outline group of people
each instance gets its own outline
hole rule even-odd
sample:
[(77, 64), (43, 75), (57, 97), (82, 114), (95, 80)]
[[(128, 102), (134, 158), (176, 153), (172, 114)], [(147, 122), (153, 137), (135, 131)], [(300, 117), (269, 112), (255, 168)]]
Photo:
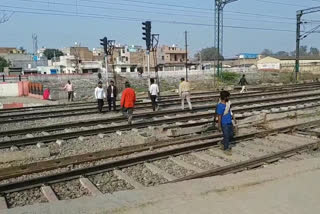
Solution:
[[(232, 155), (232, 148), (234, 145), (234, 134), (236, 127), (236, 122), (231, 109), (230, 94), (228, 91), (222, 90), (220, 93), (220, 98), (216, 107), (215, 113), (214, 122), (218, 124), (218, 129), (223, 135), (223, 140), (221, 145), (221, 149), (223, 150), (226, 155)], [(118, 93), (118, 88), (114, 85), (114, 81), (110, 81), (110, 85), (106, 88), (106, 94), (101, 81), (95, 89), (94, 93), (98, 104), (98, 110), (101, 114), (104, 103), (104, 99), (108, 98), (107, 99), (110, 112), (112, 109), (116, 112), (116, 101)], [(120, 102), (120, 106), (122, 110), (123, 115), (128, 119), (128, 125), (132, 124), (132, 120), (134, 107), (136, 102), (136, 94), (133, 88), (131, 88), (130, 83), (126, 81), (125, 88), (122, 94)], [(186, 99), (190, 110), (192, 110), (191, 97), (191, 88), (190, 83), (183, 78), (181, 78), (178, 92), (181, 99), (181, 109), (184, 110), (184, 105)], [(149, 94), (151, 100), (153, 112), (159, 110), (159, 106), (158, 101), (160, 91), (159, 90), (159, 86), (156, 84), (154, 79), (150, 79)], [(74, 95), (74, 88), (70, 81), (68, 81), (64, 88), (68, 93), (68, 101), (73, 101)], [(238, 83), (242, 86), (240, 93), (247, 91), (246, 86), (248, 83), (244, 74)]]
[[(97, 101), (98, 105), (98, 110), (101, 114), (104, 103), (104, 99), (107, 98), (109, 109), (109, 111), (111, 111), (113, 106), (113, 110), (116, 111), (116, 99), (118, 94), (118, 90), (116, 86), (114, 85), (114, 81), (110, 81), (110, 85), (107, 88), (107, 93), (105, 93), (105, 91), (102, 85), (102, 82), (99, 82), (97, 87), (95, 89), (95, 97)], [(125, 82), (125, 89), (122, 93), (120, 104), (120, 106), (122, 110), (123, 115), (128, 118), (128, 124), (131, 124), (132, 122), (133, 109), (136, 101), (136, 95), (134, 89), (132, 89), (129, 82)]]
[(101, 114), (102, 113), (102, 109), (104, 105), (104, 99), (107, 98), (108, 105), (109, 109), (109, 111), (111, 111), (113, 106), (113, 110), (116, 111), (116, 99), (118, 94), (118, 90), (116, 86), (114, 85), (114, 81), (110, 81), (110, 84), (107, 88), (107, 93), (105, 93), (105, 91), (103, 87), (102, 86), (102, 82), (99, 82), (97, 88), (96, 86), (94, 94), (96, 99), (98, 103), (98, 110)]

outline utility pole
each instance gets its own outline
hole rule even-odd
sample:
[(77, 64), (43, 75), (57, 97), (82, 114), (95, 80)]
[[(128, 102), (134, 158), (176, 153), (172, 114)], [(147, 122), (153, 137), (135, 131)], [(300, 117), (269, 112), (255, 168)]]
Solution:
[(231, 3), (236, 1), (238, 0), (215, 0), (215, 24), (214, 22), (215, 30), (215, 38), (214, 36), (215, 43), (215, 47), (217, 50), (217, 60), (215, 60), (215, 68), (217, 76), (221, 76), (222, 70), (222, 63), (220, 59), (220, 52), (222, 57), (223, 55), (223, 10), (226, 5), (226, 4)]
[(159, 42), (159, 39), (160, 35), (158, 34), (152, 34), (151, 47), (151, 49), (153, 53), (153, 57), (155, 69), (155, 77), (157, 81), (157, 83), (159, 87), (159, 98), (160, 100), (160, 95), (161, 91), (160, 82), (158, 71), (157, 54), (157, 50)]
[(34, 33), (32, 34), (33, 46), (33, 54), (36, 66), (37, 68), (38, 62), (38, 36)]
[(296, 51), (295, 70), (295, 81), (298, 82), (298, 74), (300, 71), (300, 44), (301, 40), (302, 40), (312, 33), (317, 32), (317, 31), (320, 27), (320, 25), (317, 26), (310, 30), (305, 32), (306, 33), (301, 34), (301, 24), (306, 23), (301, 20), (301, 19), (303, 15), (308, 14), (319, 12), (320, 12), (320, 7), (313, 7), (311, 8), (300, 10), (297, 11), (297, 18), (296, 37)]
[(186, 76), (186, 81), (188, 81), (188, 42), (187, 31), (185, 31), (185, 44), (186, 58), (185, 62)]
[(297, 11), (297, 21), (296, 38), (296, 52), (295, 69), (295, 80), (297, 83), (298, 79), (298, 74), (300, 71), (300, 62), (299, 64), (300, 57), (300, 41), (301, 37), (300, 33), (301, 29), (301, 23), (302, 11)]

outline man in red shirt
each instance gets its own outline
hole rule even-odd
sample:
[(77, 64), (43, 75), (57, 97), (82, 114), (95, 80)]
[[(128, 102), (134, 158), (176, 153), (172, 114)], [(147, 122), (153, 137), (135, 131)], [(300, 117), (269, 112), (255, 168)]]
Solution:
[(135, 105), (136, 99), (135, 91), (130, 87), (130, 83), (128, 82), (126, 82), (125, 85), (125, 89), (122, 94), (120, 105), (122, 109), (123, 115), (128, 118), (128, 124), (131, 125), (132, 121), (132, 117), (134, 105)]

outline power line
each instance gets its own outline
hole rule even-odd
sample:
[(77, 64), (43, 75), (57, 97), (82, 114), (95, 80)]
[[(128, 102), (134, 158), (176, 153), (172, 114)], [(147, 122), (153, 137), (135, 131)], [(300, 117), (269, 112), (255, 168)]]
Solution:
[[(63, 11), (55, 10), (38, 9), (34, 8), (13, 7), (9, 6), (4, 6), (5, 7), (23, 9), (28, 9), (26, 10), (5, 10), (13, 12), (29, 14), (42, 15), (68, 16), (73, 17), (93, 18), (100, 19), (110, 19), (124, 21), (130, 21), (135, 22), (139, 21), (144, 21), (144, 19), (133, 17), (110, 16), (108, 15), (101, 15), (85, 13), (72, 13)], [(226, 25), (223, 27), (228, 28), (236, 29), (257, 30), (267, 31), (288, 32), (292, 33), (296, 31), (291, 30), (282, 29), (270, 28), (250, 27), (244, 26), (240, 26)], [(197, 26), (212, 27), (215, 26), (211, 24), (197, 23), (189, 22), (173, 21), (154, 19), (150, 20), (158, 23), (169, 24), (186, 25)], [(49, 12), (44, 12), (26, 11), (28, 10), (36, 10), (47, 11)], [(0, 7), (3, 7), (3, 5), (0, 5)]]
[[(109, 10), (109, 9), (122, 11), (133, 12), (149, 13), (153, 14), (172, 15), (182, 16), (191, 17), (208, 18), (208, 17), (211, 18), (213, 17), (206, 16), (186, 14), (179, 14), (162, 12), (158, 12), (143, 10), (136, 10), (121, 8), (116, 8), (96, 6), (87, 5), (75, 4), (66, 3), (58, 2), (52, 2), (49, 4), (65, 6), (79, 7), (97, 9), (102, 9)], [(15, 0), (18, 1), (31, 2), (44, 4), (48, 4), (48, 2), (47, 1), (33, 0)]]
[[(87, 5), (72, 4), (68, 3), (56, 2), (50, 2), (50, 4), (66, 6), (74, 6), (74, 7), (78, 6), (90, 8), (103, 9), (110, 9), (126, 11), (135, 12), (141, 12), (145, 13), (146, 12), (154, 14), (157, 13), (165, 15), (189, 16), (198, 16), (200, 19), (201, 17), (205, 18), (205, 16), (193, 15), (185, 14), (187, 12), (192, 12), (199, 13), (199, 11), (194, 11), (180, 10), (170, 9), (168, 10), (177, 11), (185, 13), (183, 14), (176, 14), (164, 12), (150, 11), (137, 10), (120, 8), (103, 7)], [(246, 16), (252, 16), (265, 17), (275, 19), (280, 19), (295, 20), (295, 18), (291, 17), (278, 16), (274, 15), (270, 15), (258, 13), (243, 12), (237, 11), (230, 11), (226, 10), (225, 12), (227, 13), (238, 14)], [(47, 1), (33, 0), (17, 0), (15, 1), (35, 2), (39, 3), (48, 4), (48, 2)], [(142, 6), (132, 5), (117, 3), (108, 3), (111, 4), (121, 5), (130, 6), (135, 6), (141, 8), (149, 8), (151, 7)], [(204, 13), (208, 14), (213, 15), (214, 10), (210, 9), (207, 9), (213, 12), (201, 12), (202, 14)], [(150, 8), (157, 9), (167, 10), (169, 9), (166, 8), (152, 7)], [(87, 1), (92, 2), (97, 1), (99, 0), (90, 0), (92, 1), (86, 0), (81, 0), (83, 1)]]
[[(182, 14), (168, 13), (156, 12), (140, 10), (136, 10), (119, 8), (111, 8), (95, 6), (87, 5), (75, 4), (56, 2), (51, 2), (50, 4), (65, 6), (72, 6), (77, 7), (75, 6), (89, 8), (101, 9), (110, 10), (108, 9), (116, 10), (132, 12), (139, 12), (157, 14), (169, 15), (184, 16), (189, 17), (208, 18), (213, 18), (210, 16), (202, 16), (196, 15)], [(243, 19), (237, 18), (239, 19), (233, 18), (227, 18), (225, 19), (242, 21), (256, 22), (260, 22), (258, 21), (269, 23), (289, 24), (293, 24), (294, 23), (284, 22), (275, 21), (263, 20), (259, 20), (255, 19), (253, 20)], [(259, 16), (271, 18), (283, 18), (278, 16), (266, 15), (259, 14), (247, 13), (232, 11), (228, 11), (231, 13)], [(15, 0), (18, 1), (31, 2), (44, 4), (48, 4), (48, 2), (47, 1), (33, 0)], [(287, 19), (292, 19), (290, 18), (289, 18)], [(288, 17), (283, 17), (286, 18)]]
[[(133, 3), (131, 2), (138, 3), (147, 4), (151, 5), (155, 5), (160, 6), (158, 5), (172, 7), (183, 8), (190, 9), (205, 10), (210, 11), (213, 9), (203, 8), (187, 6), (183, 6), (181, 5), (171, 4), (157, 3), (144, 1), (134, 0), (117, 0), (120, 1), (128, 2)], [(81, 0), (79, 1), (92, 2), (108, 4), (110, 3), (105, 1), (99, 0)]]
[(269, 15), (258, 13), (250, 13), (246, 12), (232, 11), (226, 10), (223, 12), (228, 13), (239, 14), (244, 15), (257, 16), (266, 17), (278, 19), (281, 18), (279, 19), (295, 20), (297, 19), (292, 17), (277, 16), (273, 15)]
[[(190, 12), (199, 13), (199, 9), (197, 10), (185, 10), (185, 8), (183, 9), (167, 8), (159, 7), (159, 4), (158, 7), (153, 6), (141, 5), (135, 5), (124, 3), (116, 2), (108, 2), (97, 0), (82, 0), (80, 1), (90, 2), (101, 3), (111, 5), (109, 4), (118, 5), (129, 7), (128, 6), (132, 7), (145, 8), (151, 9), (166, 10), (174, 11), (185, 12)], [(212, 14), (210, 13), (214, 10), (206, 9), (201, 12), (203, 13)]]
[(254, 1), (261, 2), (259, 3), (264, 3), (275, 4), (288, 6), (299, 7), (307, 7), (306, 5), (302, 5), (287, 3), (273, 1), (265, 0), (252, 0)]

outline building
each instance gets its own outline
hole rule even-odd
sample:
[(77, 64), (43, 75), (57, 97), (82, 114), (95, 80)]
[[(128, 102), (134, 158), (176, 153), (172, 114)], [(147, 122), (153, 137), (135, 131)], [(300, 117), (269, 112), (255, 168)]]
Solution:
[(94, 59), (92, 50), (91, 52), (88, 47), (70, 47), (68, 48), (63, 48), (62, 51), (66, 56), (74, 56), (79, 59), (80, 64), (81, 62), (82, 61), (93, 61)]
[[(146, 52), (141, 46), (137, 46), (133, 45), (131, 46), (119, 46), (115, 47), (112, 58), (112, 62), (111, 62), (113, 67), (117, 73), (132, 72), (146, 72), (147, 70), (147, 57)], [(155, 58), (153, 52), (151, 52), (150, 55), (150, 70), (153, 71), (155, 70)]]
[(261, 57), (262, 56), (258, 54), (248, 53), (241, 53), (237, 55), (238, 57), (238, 59), (260, 59)]
[(269, 71), (280, 71), (281, 65), (281, 60), (273, 57), (267, 56), (269, 57), (266, 57), (257, 61), (257, 66), (258, 70)]
[(14, 47), (0, 47), (0, 54), (22, 54), (26, 51), (24, 50), (20, 50)]
[(28, 54), (14, 53), (9, 53), (5, 54), (1, 53), (0, 56), (4, 58), (8, 61), (10, 62), (9, 73), (9, 74), (13, 75), (14, 74), (24, 74), (37, 73), (37, 67), (40, 66), (48, 66), (48, 62), (47, 58), (43, 57), (42, 58), (38, 57), (35, 58), (33, 55)]
[(185, 50), (180, 48), (175, 45), (169, 46), (165, 46), (165, 45), (158, 48), (157, 53), (157, 62), (159, 67), (159, 71), (163, 71), (168, 70), (172, 71), (177, 70), (181, 70), (185, 69), (185, 66), (187, 54)]
[[(258, 69), (261, 70), (269, 70), (289, 72), (293, 71), (295, 68), (295, 57), (291, 56), (283, 57), (269, 57), (271, 56), (258, 60), (257, 65)], [(318, 56), (301, 56), (300, 59), (300, 63), (301, 71), (311, 72), (315, 72), (315, 73), (319, 72), (320, 66), (320, 57)]]

